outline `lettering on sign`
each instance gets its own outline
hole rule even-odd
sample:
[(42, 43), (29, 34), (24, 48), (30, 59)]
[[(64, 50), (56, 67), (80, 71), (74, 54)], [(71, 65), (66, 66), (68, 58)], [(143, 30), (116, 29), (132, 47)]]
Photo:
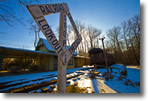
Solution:
[[(80, 43), (82, 39), (82, 38), (79, 33), (77, 29), (73, 19), (69, 11), (69, 9), (66, 3), (63, 3), (59, 4), (52, 4), (36, 5), (28, 5), (27, 7), (33, 17), (40, 28), (42, 32), (43, 32), (46, 37), (48, 41), (51, 45), (53, 49), (54, 49), (56, 53), (60, 58), (62, 60), (63, 64), (67, 64), (71, 57), (73, 53)], [(50, 27), (44, 17), (44, 16), (49, 15), (55, 13), (57, 13), (60, 12), (64, 14), (63, 17), (62, 24), (63, 22), (62, 28), (63, 26), (62, 34), (61, 34), (63, 38), (62, 37), (62, 42), (61, 46), (60, 44)], [(67, 29), (66, 20), (66, 15), (67, 15), (73, 27), (75, 34), (76, 32), (77, 38), (74, 42), (67, 51), (66, 49), (65, 51), (66, 43), (66, 27)]]
[(77, 36), (77, 39), (75, 40), (67, 51), (67, 61), (69, 61), (72, 56), (72, 55), (80, 43), (82, 39), (82, 38), (77, 29), (73, 19), (69, 11), (66, 11), (66, 15), (67, 15), (70, 21), (75, 32)]
[(79, 33), (77, 29), (73, 19), (69, 11), (66, 11), (66, 13), (71, 23), (74, 30), (78, 37)]
[(58, 41), (56, 37), (52, 31), (50, 27), (47, 23), (45, 19), (44, 18), (43, 16), (42, 18), (40, 18), (36, 19), (37, 22), (39, 26), (45, 35), (47, 39), (53, 48), (54, 50), (55, 48), (55, 52), (61, 57), (63, 57), (64, 53), (64, 52)]
[(63, 36), (62, 34), (63, 38), (62, 42), (63, 41), (62, 43), (65, 50), (65, 55), (64, 59), (65, 57), (64, 61), (65, 59), (65, 63), (66, 65), (68, 61), (67, 60), (66, 47), (67, 47), (66, 42), (66, 37), (67, 31), (66, 33), (67, 30), (66, 17), (65, 13), (63, 13)]
[(65, 52), (64, 57), (62, 57), (65, 63), (66, 64), (67, 64), (67, 60), (66, 55), (67, 57), (66, 52), (66, 37), (67, 31), (66, 18), (66, 14), (63, 12), (61, 12), (60, 15), (60, 22), (59, 35), (59, 40), (60, 44), (62, 47), (64, 51)]
[[(58, 83), (57, 88), (59, 93), (60, 92), (65, 93), (66, 91), (66, 68), (67, 64), (72, 56), (73, 53), (80, 43), (82, 39), (82, 38), (79, 33), (77, 29), (73, 19), (69, 11), (69, 9), (66, 3), (62, 3), (60, 4), (55, 4), (37, 5), (31, 5), (27, 6), (28, 9), (36, 22), (40, 28), (42, 32), (43, 32), (47, 39), (50, 44), (55, 51), (58, 56), (59, 59), (58, 64), (59, 64), (58, 69)], [(60, 36), (59, 41), (57, 39), (47, 22), (44, 17), (44, 16), (49, 15), (55, 13), (57, 13), (60, 12)], [(66, 40), (67, 28), (66, 21), (66, 17), (67, 15), (69, 19), (77, 36), (77, 39), (72, 44), (68, 50), (66, 50)], [(60, 41), (60, 43), (58, 42)]]
[(63, 31), (63, 47), (66, 47), (66, 30), (67, 26), (66, 21), (66, 15), (64, 13), (63, 18), (63, 28), (64, 26)]
[(81, 36), (79, 36), (76, 40), (71, 46), (69, 49), (70, 53), (73, 54), (73, 53), (78, 46), (81, 41)]
[(73, 53), (80, 43), (82, 39), (83, 38), (79, 35), (78, 37), (71, 46), (68, 50), (67, 53), (67, 61), (69, 61), (72, 56)]
[(62, 3), (60, 4), (49, 4), (35, 5), (28, 5), (27, 7), (33, 16), (35, 18), (44, 16), (49, 15), (55, 13), (61, 12), (64, 11), (68, 11), (69, 9), (66, 3)]
[(60, 12), (65, 10), (64, 6), (61, 4), (50, 4), (52, 5), (48, 4), (50, 5), (43, 5), (39, 6), (40, 9), (44, 15), (48, 15), (53, 13)]

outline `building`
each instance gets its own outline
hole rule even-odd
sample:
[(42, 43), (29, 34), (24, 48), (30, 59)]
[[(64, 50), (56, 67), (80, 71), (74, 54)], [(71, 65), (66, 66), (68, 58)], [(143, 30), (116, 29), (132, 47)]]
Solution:
[[(90, 58), (91, 64), (92, 65), (100, 65), (105, 66), (106, 64), (104, 53), (104, 51), (100, 48), (94, 48), (90, 50), (89, 51), (89, 55), (91, 59)], [(115, 63), (114, 60), (113, 56), (110, 54), (106, 52), (106, 54), (107, 62), (109, 66), (114, 64)]]
[[(22, 71), (22, 68), (25, 72), (26, 70), (41, 71), (48, 71), (57, 70), (58, 64), (58, 58), (56, 54), (51, 46), (46, 39), (43, 39), (41, 37), (38, 43), (37, 48), (34, 50), (20, 49), (16, 48), (4, 47), (0, 46), (0, 68), (1, 70), (5, 69), (4, 70), (8, 69), (17, 68), (17, 69)], [(67, 69), (79, 67), (82, 67), (84, 65), (88, 65), (90, 64), (89, 59), (89, 57), (87, 57), (79, 56), (77, 52), (74, 52), (72, 57), (68, 64)], [(67, 46), (67, 50), (69, 47), (70, 46)]]

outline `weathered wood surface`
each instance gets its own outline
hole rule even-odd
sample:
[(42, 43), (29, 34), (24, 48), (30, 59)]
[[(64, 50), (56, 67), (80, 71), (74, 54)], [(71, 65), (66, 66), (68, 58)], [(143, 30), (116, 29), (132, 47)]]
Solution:
[[(34, 19), (40, 28), (42, 32), (43, 32), (47, 39), (50, 44), (55, 51), (58, 56), (58, 93), (65, 93), (66, 91), (66, 69), (67, 65), (73, 54), (76, 49), (80, 43), (82, 39), (82, 38), (77, 29), (73, 19), (69, 11), (69, 9), (66, 3), (63, 3), (59, 4), (51, 4), (33, 5), (28, 5), (27, 7)], [(60, 12), (60, 22), (59, 37), (59, 41), (58, 41), (51, 28), (48, 24), (45, 18), (43, 17), (54, 13), (57, 13)], [(66, 17), (67, 15), (73, 27), (74, 31), (77, 36), (77, 38), (72, 44), (68, 50), (66, 50), (66, 31), (67, 33), (66, 27), (67, 29), (66, 22)]]
[(38, 18), (44, 16), (50, 15), (51, 14), (58, 13), (64, 11), (68, 11), (69, 9), (66, 3), (61, 3), (57, 4), (48, 4), (34, 5), (28, 5), (27, 7), (31, 13), (34, 18)]
[[(67, 62), (67, 58), (66, 54), (64, 54), (65, 60), (64, 58), (65, 65), (64, 65), (59, 57), (58, 58), (58, 71), (57, 86), (57, 92), (60, 93), (66, 93), (66, 72)], [(64, 51), (66, 51), (66, 34), (67, 30), (66, 27), (67, 29), (66, 20), (66, 16), (64, 12), (61, 12), (60, 15), (60, 25), (59, 36), (59, 40), (60, 44), (63, 48)]]

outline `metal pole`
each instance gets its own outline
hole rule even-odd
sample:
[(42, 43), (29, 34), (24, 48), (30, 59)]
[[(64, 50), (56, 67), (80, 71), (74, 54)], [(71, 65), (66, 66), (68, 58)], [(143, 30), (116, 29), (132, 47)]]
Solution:
[[(67, 63), (64, 65), (61, 60), (59, 56), (58, 59), (58, 71), (57, 86), (57, 92), (60, 93), (66, 93), (66, 71)], [(59, 36), (59, 42), (61, 46), (62, 46), (64, 51), (66, 51), (66, 16), (64, 12), (61, 12), (60, 15), (60, 21)], [(66, 62), (66, 57), (65, 60)]]
[(105, 37), (99, 39), (102, 41), (103, 49), (105, 51), (103, 51), (105, 59), (106, 67), (108, 73), (109, 73), (108, 66), (108, 64), (106, 54), (104, 43), (104, 41)]

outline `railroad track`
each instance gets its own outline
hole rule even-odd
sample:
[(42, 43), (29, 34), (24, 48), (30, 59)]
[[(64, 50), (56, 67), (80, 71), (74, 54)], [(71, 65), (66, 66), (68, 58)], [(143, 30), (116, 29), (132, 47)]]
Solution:
[[(42, 89), (41, 90), (40, 94), (41, 93), (48, 93), (52, 92), (52, 89), (48, 89), (44, 87), (46, 87), (57, 83), (57, 79), (54, 79), (51, 78), (57, 77), (57, 75), (53, 74), (49, 75), (45, 75), (45, 77), (40, 78), (32, 80), (22, 79), (17, 80), (13, 81), (6, 82), (2, 83), (0, 83), (0, 93), (24, 93), (35, 92), (33, 93), (38, 92), (34, 90)], [(67, 72), (67, 80), (69, 80), (69, 79), (77, 77), (84, 74), (83, 72), (76, 73), (78, 74), (76, 75), (70, 75), (74, 73), (73, 72), (69, 72), (68, 74)], [(18, 82), (19, 83), (14, 83), (14, 82)], [(51, 79), (53, 79), (52, 80), (48, 80)], [(32, 84), (29, 83), (32, 82)], [(68, 81), (67, 83), (69, 83)], [(30, 84), (27, 84), (28, 83)]]

